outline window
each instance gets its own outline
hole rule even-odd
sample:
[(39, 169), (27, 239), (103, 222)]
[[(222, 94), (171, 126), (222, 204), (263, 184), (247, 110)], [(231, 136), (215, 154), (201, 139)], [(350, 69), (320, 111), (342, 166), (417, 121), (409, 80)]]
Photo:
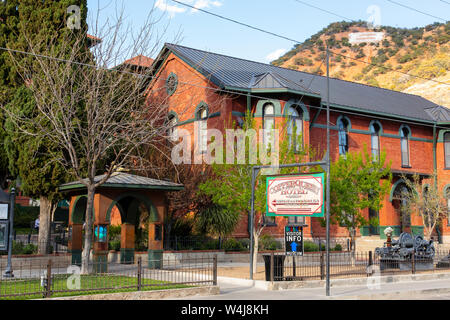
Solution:
[(178, 79), (176, 75), (177, 74), (171, 73), (166, 80), (166, 89), (167, 93), (169, 96), (173, 94), (176, 91), (178, 83)]
[(380, 156), (380, 137), (379, 139), (381, 127), (378, 123), (373, 123), (370, 125), (371, 139), (371, 148), (373, 161), (378, 161)]
[(450, 132), (444, 134), (444, 148), (445, 164), (445, 168), (450, 168)]
[(444, 195), (447, 202), (447, 225), (450, 225), (450, 187), (447, 187), (444, 192)]
[(348, 133), (349, 121), (344, 118), (340, 118), (338, 122), (338, 127), (339, 147), (339, 154), (345, 156), (348, 151)]
[(207, 149), (207, 116), (208, 116), (206, 107), (201, 107), (203, 108), (200, 108), (197, 114), (198, 130), (198, 136), (197, 134), (198, 140), (199, 152), (202, 153), (206, 153)]
[(300, 152), (303, 147), (303, 140), (302, 136), (303, 130), (303, 121), (302, 112), (299, 112), (298, 109), (291, 105), (288, 110), (288, 121), (287, 132), (289, 144), (289, 148), (293, 148), (291, 147), (294, 146), (294, 152)]
[(264, 105), (263, 110), (263, 128), (264, 132), (263, 137), (263, 142), (267, 149), (268, 147), (269, 149), (269, 144), (271, 140), (272, 131), (274, 128), (274, 106), (272, 103), (268, 103)]
[(410, 132), (408, 128), (404, 127), (400, 129), (401, 139), (401, 162), (403, 167), (409, 167), (410, 165), (409, 152), (409, 138)]
[(177, 120), (175, 116), (174, 115), (170, 115), (168, 119), (168, 136), (171, 141), (177, 141), (178, 139), (178, 134), (176, 126), (177, 126)]

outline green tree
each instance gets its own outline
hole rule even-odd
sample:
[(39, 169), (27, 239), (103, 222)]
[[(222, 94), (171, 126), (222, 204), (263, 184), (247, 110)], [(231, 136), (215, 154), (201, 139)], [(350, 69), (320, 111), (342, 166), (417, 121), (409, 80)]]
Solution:
[[(41, 136), (37, 133), (35, 125), (29, 125), (25, 128), (19, 129), (10, 116), (6, 116), (5, 122), (4, 149), (7, 155), (9, 171), (13, 177), (20, 178), (22, 183), (20, 187), (24, 194), (34, 198), (40, 198), (39, 253), (44, 253), (48, 251), (48, 242), (50, 234), (51, 218), (61, 196), (57, 191), (57, 187), (68, 179), (68, 175), (62, 168), (55, 159), (63, 155), (53, 147), (54, 141), (50, 138)], [(54, 53), (60, 51), (62, 57), (71, 45), (62, 47), (62, 43), (74, 43), (70, 39), (74, 34), (86, 32), (87, 26), (85, 21), (87, 13), (86, 1), (65, 0), (61, 1), (41, 1), (20, 0), (7, 2), (1, 5), (18, 20), (8, 18), (9, 23), (8, 28), (9, 32), (5, 47), (16, 50), (28, 52), (43, 53), (50, 44)], [(20, 68), (27, 64), (33, 72), (39, 73), (37, 63), (34, 56), (7, 52), (8, 56), (4, 58), (9, 80), (5, 85), (8, 95), (2, 103), (5, 107), (8, 115), (12, 113), (31, 119), (37, 119), (38, 115), (34, 96), (28, 88), (31, 82), (26, 82), (22, 76)], [(80, 29), (74, 30), (67, 27), (68, 16), (67, 11), (70, 5), (77, 5), (80, 9)], [(46, 118), (40, 118), (40, 125), (48, 126)], [(34, 134), (23, 134), (24, 129)]]
[(369, 224), (361, 211), (368, 208), (379, 211), (382, 206), (382, 201), (390, 186), (392, 178), (390, 171), (390, 163), (386, 165), (386, 154), (382, 152), (377, 162), (365, 147), (362, 152), (349, 152), (332, 163), (330, 173), (330, 222), (345, 227), (348, 231), (351, 238), (353, 251), (355, 251), (355, 243), (356, 229)]
[[(243, 137), (240, 141), (245, 145), (239, 145), (239, 138), (236, 150), (241, 150), (241, 159), (237, 154), (237, 157), (232, 156), (233, 162), (231, 163), (223, 160), (223, 164), (215, 163), (212, 164), (212, 174), (207, 181), (199, 186), (199, 191), (211, 197), (212, 201), (218, 206), (225, 209), (229, 214), (227, 218), (229, 222), (236, 222), (234, 213), (238, 212), (240, 219), (246, 215), (250, 220), (251, 204), (252, 174), (252, 167), (256, 165), (269, 164), (264, 160), (265, 146), (261, 139), (257, 139), (256, 131), (258, 128), (252, 116), (247, 112), (241, 133)], [(259, 171), (256, 180), (254, 204), (255, 212), (253, 224), (254, 251), (253, 264), (252, 268), (254, 273), (256, 272), (256, 259), (258, 251), (259, 238), (269, 218), (265, 216), (266, 206), (266, 174), (270, 173)], [(275, 144), (273, 148), (269, 148), (267, 155), (278, 157), (279, 164), (285, 164), (302, 162), (309, 153), (306, 147), (301, 148), (298, 152), (295, 152), (293, 146), (290, 146), (289, 139), (282, 139), (278, 149)], [(286, 174), (298, 172), (299, 168), (283, 168), (277, 171), (281, 174)], [(278, 130), (282, 136), (286, 131), (286, 122), (279, 128), (273, 128)], [(234, 135), (227, 133), (225, 139), (234, 142)], [(301, 141), (301, 135), (297, 135), (293, 141)], [(260, 151), (257, 158), (256, 150)], [(293, 132), (297, 132), (295, 128)]]

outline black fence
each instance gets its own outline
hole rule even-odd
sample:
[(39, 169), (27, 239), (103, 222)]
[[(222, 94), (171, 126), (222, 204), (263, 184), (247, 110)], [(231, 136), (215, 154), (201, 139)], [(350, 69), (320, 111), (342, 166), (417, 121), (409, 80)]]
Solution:
[[(393, 260), (381, 259), (372, 252), (340, 252), (330, 253), (330, 278), (345, 278), (370, 276), (376, 274), (383, 275), (404, 274), (427, 273), (438, 273), (446, 271), (450, 271), (450, 252), (447, 250), (438, 250), (432, 259), (414, 255), (409, 258)], [(319, 253), (306, 253), (302, 256), (287, 256), (283, 254), (272, 254), (264, 255), (265, 269), (265, 281), (281, 281), (324, 280), (326, 276), (326, 255), (324, 251)]]
[(163, 258), (159, 260), (151, 260), (139, 258), (133, 263), (123, 264), (102, 262), (90, 263), (87, 272), (82, 272), (80, 266), (72, 265), (70, 255), (61, 255), (42, 258), (13, 259), (13, 278), (5, 278), (5, 262), (3, 260), (0, 266), (1, 277), (0, 284), (0, 300), (45, 298), (119, 292), (142, 291), (161, 289), (184, 288), (196, 286), (217, 285), (217, 257), (205, 257), (176, 259)]

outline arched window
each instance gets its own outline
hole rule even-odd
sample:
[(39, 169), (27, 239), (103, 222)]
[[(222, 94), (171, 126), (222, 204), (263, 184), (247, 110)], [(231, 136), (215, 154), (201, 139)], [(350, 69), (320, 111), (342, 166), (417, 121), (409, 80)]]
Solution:
[(263, 107), (263, 128), (264, 132), (263, 137), (263, 142), (267, 149), (268, 148), (271, 140), (272, 132), (274, 128), (275, 123), (274, 120), (274, 105), (271, 103), (266, 103)]
[(393, 205), (399, 215), (400, 219), (401, 230), (402, 232), (406, 231), (405, 228), (409, 228), (411, 224), (411, 217), (408, 211), (408, 193), (412, 192), (408, 188), (404, 182), (400, 182), (402, 183), (398, 184), (394, 192)]
[(178, 134), (176, 126), (177, 126), (177, 120), (175, 116), (175, 115), (171, 114), (173, 115), (169, 115), (168, 120), (168, 136), (171, 141), (177, 141), (178, 139)]
[(288, 117), (287, 132), (289, 144), (289, 148), (293, 148), (291, 147), (294, 146), (294, 152), (300, 152), (303, 147), (303, 137), (302, 139), (303, 131), (303, 115), (302, 110), (291, 105), (288, 109)]
[(402, 127), (400, 131), (401, 139), (401, 160), (402, 166), (407, 167), (411, 166), (410, 165), (409, 148), (409, 138), (410, 132), (408, 128), (406, 127)]
[(373, 161), (378, 161), (380, 156), (380, 134), (381, 128), (379, 124), (375, 122), (370, 125), (371, 139), (371, 148)]
[(450, 168), (450, 132), (444, 134), (444, 145), (445, 163), (445, 168)]
[(343, 117), (339, 119), (338, 123), (338, 127), (339, 147), (339, 154), (345, 156), (348, 151), (348, 131), (349, 123), (347, 119)]
[(198, 111), (196, 116), (197, 120), (198, 135), (197, 133), (198, 140), (199, 152), (204, 154), (207, 150), (207, 122), (208, 112), (206, 107), (201, 107)]
[(450, 187), (447, 187), (445, 191), (444, 190), (445, 194), (444, 194), (447, 204), (447, 225), (450, 225)]

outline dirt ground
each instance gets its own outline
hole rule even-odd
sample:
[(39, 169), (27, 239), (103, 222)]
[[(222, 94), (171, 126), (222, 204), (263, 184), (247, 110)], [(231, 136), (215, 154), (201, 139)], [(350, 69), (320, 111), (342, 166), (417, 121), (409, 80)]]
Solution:
[[(240, 267), (218, 267), (218, 276), (237, 278), (246, 279), (250, 279), (250, 271), (249, 266), (244, 267), (244, 266)], [(257, 266), (257, 271), (253, 276), (254, 280), (264, 280), (265, 278), (265, 267), (263, 266)]]

